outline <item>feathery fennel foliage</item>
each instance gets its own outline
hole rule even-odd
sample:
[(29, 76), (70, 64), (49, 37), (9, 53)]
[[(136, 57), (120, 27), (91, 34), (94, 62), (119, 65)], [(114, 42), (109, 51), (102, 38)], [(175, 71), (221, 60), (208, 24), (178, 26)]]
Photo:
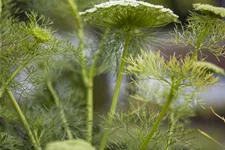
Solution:
[[(151, 129), (159, 114), (156, 109), (152, 109), (150, 103), (148, 102), (143, 105), (137, 105), (136, 100), (130, 103), (130, 108), (128, 112), (120, 112), (113, 115), (114, 120), (110, 132), (109, 141), (106, 149), (121, 149), (134, 150), (139, 149), (139, 146), (145, 138), (147, 131)], [(190, 129), (186, 129), (186, 125), (188, 124), (187, 119), (185, 122), (185, 115), (187, 115), (187, 110), (184, 109), (188, 107), (182, 107), (176, 110), (171, 110), (173, 115), (173, 116), (169, 115), (164, 118), (164, 123), (162, 123), (163, 128), (157, 130), (150, 144), (148, 145), (147, 149), (165, 149), (169, 148), (173, 149), (186, 148), (195, 149), (194, 145), (191, 145), (192, 137), (188, 135), (192, 132)], [(189, 118), (192, 114), (190, 110), (188, 116)]]
[[(62, 16), (70, 15), (75, 20), (77, 45), (66, 40), (57, 38), (55, 31), (50, 26), (54, 23), (49, 19), (32, 11), (26, 12), (26, 22), (15, 18), (9, 13), (14, 4), (9, 0), (3, 2), (2, 12), (0, 23), (1, 34), (0, 65), (0, 149), (9, 150), (14, 149), (28, 150), (32, 149), (39, 150), (63, 149), (67, 150), (78, 149), (124, 149), (133, 150), (162, 149), (166, 150), (197, 149), (192, 143), (191, 130), (187, 127), (189, 123), (188, 119), (194, 115), (194, 109), (190, 106), (194, 105), (197, 93), (218, 81), (218, 75), (224, 75), (224, 70), (211, 63), (206, 61), (204, 56), (198, 54), (204, 51), (209, 51), (218, 57), (224, 56), (225, 24), (223, 18), (224, 8), (219, 8), (207, 5), (195, 4), (194, 10), (188, 18), (186, 25), (181, 25), (181, 31), (177, 27), (172, 34), (174, 43), (189, 48), (190, 52), (182, 58), (174, 55), (166, 59), (152, 47), (158, 44), (156, 37), (160, 28), (172, 22), (177, 22), (178, 17), (170, 9), (137, 0), (118, 0), (105, 2), (97, 5), (90, 9), (79, 13), (78, 10), (82, 10), (87, 6), (82, 6), (72, 0), (60, 1), (64, 6), (51, 9), (66, 13)], [(104, 72), (117, 73), (117, 79), (110, 112), (100, 124), (94, 124), (93, 95), (94, 77)], [(131, 77), (128, 111), (116, 112), (116, 108), (119, 97), (121, 83), (124, 74)], [(98, 40), (98, 44), (89, 42), (96, 40), (86, 35), (85, 24), (90, 24), (103, 33)], [(59, 4), (56, 1), (39, 1), (41, 5)], [(54, 12), (49, 16), (55, 16)], [(99, 131), (93, 130), (99, 128)]]
[[(224, 56), (224, 50), (225, 44), (224, 46), (225, 34), (224, 36), (225, 28), (225, 23), (223, 19), (221, 19), (221, 17), (213, 15), (206, 13), (207, 14), (203, 14), (196, 12), (191, 12), (191, 14), (187, 19), (187, 24), (185, 25), (181, 25), (181, 31), (179, 31), (178, 26), (175, 30), (174, 35), (174, 40), (173, 40), (176, 45), (185, 46), (185, 47), (190, 46), (191, 48), (189, 49), (194, 50), (194, 56), (196, 57), (198, 53), (203, 53), (204, 55), (204, 51), (208, 51), (215, 55), (216, 57), (223, 56)], [(196, 10), (201, 11), (201, 9), (198, 10), (196, 6)], [(220, 8), (218, 9), (223, 9), (223, 12), (225, 8)], [(215, 10), (218, 7), (214, 7)]]
[(20, 150), (22, 148), (22, 144), (21, 141), (19, 141), (14, 137), (5, 133), (0, 131), (0, 149), (5, 150), (9, 150), (13, 149), (16, 150)]
[[(131, 56), (126, 59), (125, 60), (128, 65), (126, 70), (128, 74), (136, 76), (137, 81), (133, 81), (135, 82), (142, 81), (148, 79), (156, 80), (163, 83), (162, 84), (164, 87), (167, 91), (167, 92), (163, 94), (164, 99), (160, 103), (164, 102), (165, 103), (161, 112), (158, 118), (153, 126), (150, 130), (149, 134), (146, 135), (146, 137), (140, 145), (139, 149), (146, 149), (150, 140), (152, 140), (152, 138), (161, 121), (170, 107), (171, 104), (176, 103), (175, 99), (179, 100), (179, 96), (184, 96), (180, 93), (185, 93), (185, 89), (192, 88), (191, 95), (199, 91), (203, 88), (211, 85), (215, 83), (219, 79), (213, 76), (213, 73), (209, 72), (206, 65), (200, 66), (202, 65), (196, 65), (195, 59), (193, 59), (188, 55), (183, 59), (179, 60), (176, 56), (171, 56), (167, 62), (159, 53), (150, 52), (146, 52), (142, 51), (141, 55), (139, 55), (136, 59)], [(158, 95), (159, 91), (153, 94)], [(222, 70), (217, 67), (216, 70)], [(141, 84), (136, 83), (139, 85)], [(141, 89), (144, 90), (144, 88)]]
[[(63, 124), (61, 120), (58, 120), (58, 116), (62, 115), (62, 109), (68, 108), (73, 107), (63, 115), (71, 116), (78, 113), (78, 112), (73, 109), (80, 104), (74, 101), (64, 106), (61, 104), (60, 108), (53, 105), (49, 108), (48, 108), (40, 102), (39, 103), (32, 101), (35, 95), (32, 95), (33, 98), (29, 99), (29, 98), (32, 93), (43, 93), (43, 85), (47, 85), (45, 78), (48, 76), (49, 69), (54, 67), (54, 62), (60, 61), (64, 56), (66, 57), (70, 56), (70, 60), (75, 60), (80, 57), (79, 51), (78, 51), (70, 44), (64, 40), (58, 40), (52, 36), (52, 32), (50, 28), (47, 28), (50, 22), (42, 16), (38, 16), (37, 14), (30, 12), (32, 13), (27, 13), (28, 22), (22, 22), (7, 15), (2, 17), (1, 22), (1, 31), (2, 35), (1, 48), (1, 90), (0, 88), (1, 96), (1, 105), (10, 107), (15, 107), (16, 110), (14, 114), (16, 119), (12, 120), (9, 125), (9, 121), (14, 118), (7, 115), (8, 110), (4, 112), (6, 115), (1, 115), (3, 122), (2, 126), (5, 126), (4, 132), (5, 131), (9, 132), (5, 134), (12, 134), (16, 131), (12, 128), (16, 122), (20, 122), (17, 128), (22, 128), (22, 133), (16, 136), (16, 138), (23, 143), (22, 149), (39, 149), (51, 140), (58, 140), (66, 138), (68, 137), (64, 135), (65, 124)], [(80, 130), (78, 124), (82, 121), (74, 121), (71, 119), (66, 123), (75, 124), (70, 127), (75, 131)], [(35, 63), (37, 61), (42, 61), (42, 67), (44, 71)], [(20, 102), (16, 102), (17, 96), (13, 95), (19, 95)], [(7, 101), (9, 100), (13, 101), (13, 106)], [(81, 136), (77, 134), (73, 134), (76, 136)], [(79, 117), (75, 119), (81, 120)], [(76, 59), (73, 55), (76, 54)], [(12, 89), (13, 93), (9, 90)], [(41, 71), (43, 75), (40, 75)]]

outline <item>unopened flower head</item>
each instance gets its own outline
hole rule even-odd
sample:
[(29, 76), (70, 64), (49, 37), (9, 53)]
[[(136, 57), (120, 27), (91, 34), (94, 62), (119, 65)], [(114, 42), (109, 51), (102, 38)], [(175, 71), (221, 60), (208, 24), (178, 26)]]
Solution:
[(32, 35), (38, 42), (43, 43), (47, 42), (51, 39), (51, 35), (49, 31), (45, 29), (43, 29), (37, 26), (33, 27), (31, 27), (30, 31)]
[(222, 18), (224, 18), (225, 16), (225, 8), (221, 7), (217, 7), (207, 4), (203, 4), (197, 3), (193, 5), (195, 10), (199, 11), (204, 13), (213, 14)]
[(178, 16), (174, 14), (171, 10), (163, 7), (164, 6), (150, 4), (150, 3), (133, 0), (122, 0), (124, 1), (114, 0), (116, 1), (111, 1), (103, 3), (96, 5), (92, 8), (80, 13), (80, 14), (84, 19), (84, 21), (88, 22), (88, 23), (98, 27), (120, 28), (141, 28), (158, 27), (166, 25), (172, 22), (176, 22), (178, 17)]

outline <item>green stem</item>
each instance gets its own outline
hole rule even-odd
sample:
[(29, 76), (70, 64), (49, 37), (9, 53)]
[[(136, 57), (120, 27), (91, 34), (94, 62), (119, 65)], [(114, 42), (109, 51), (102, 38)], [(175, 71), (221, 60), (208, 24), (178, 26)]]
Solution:
[(127, 36), (125, 41), (124, 48), (121, 61), (120, 63), (118, 75), (116, 83), (114, 92), (111, 106), (109, 116), (108, 114), (108, 119), (106, 127), (106, 131), (104, 133), (103, 137), (101, 141), (100, 150), (104, 150), (105, 147), (107, 142), (107, 138), (108, 138), (111, 125), (113, 121), (113, 116), (115, 113), (116, 108), (120, 91), (121, 84), (122, 82), (123, 74), (122, 74), (124, 70), (125, 65), (125, 61), (124, 60), (126, 57), (127, 56), (130, 43), (131, 39), (131, 32), (129, 32)]
[(92, 64), (90, 68), (89, 74), (89, 78), (93, 78), (94, 77), (94, 73), (96, 65), (99, 59), (101, 52), (102, 54), (104, 43), (108, 34), (110, 30), (110, 28), (107, 28), (105, 31), (105, 32), (101, 40), (100, 41), (98, 48), (98, 52), (97, 53), (94, 57), (93, 63)]
[(2, 1), (0, 0), (0, 18), (1, 18), (2, 6)]
[(84, 41), (83, 42), (84, 38), (83, 25), (79, 14), (78, 11), (76, 3), (75, 4), (73, 0), (67, 0), (68, 3), (71, 8), (75, 20), (77, 25), (77, 30), (79, 42), (78, 50), (79, 49), (83, 52), (81, 53), (82, 55), (80, 60), (81, 64), (81, 69), (83, 81), (86, 87), (87, 93), (87, 112), (88, 110), (87, 119), (87, 133), (86, 140), (90, 143), (92, 143), (92, 137), (93, 113), (93, 79), (89, 79), (87, 73), (87, 72), (85, 69), (86, 66), (85, 61)]
[(158, 127), (161, 121), (164, 117), (165, 116), (170, 105), (174, 97), (174, 92), (176, 91), (177, 87), (174, 86), (173, 81), (172, 82), (172, 83), (169, 95), (165, 104), (162, 110), (159, 115), (159, 116), (151, 129), (147, 136), (144, 140), (140, 146), (139, 150), (146, 150), (149, 142), (150, 142), (151, 139)]
[(77, 29), (79, 44), (78, 49), (83, 52), (80, 54), (82, 55), (80, 60), (82, 68), (82, 72), (83, 80), (86, 86), (88, 86), (88, 81), (87, 74), (84, 68), (85, 68), (86, 64), (85, 66), (85, 61), (84, 57), (85, 59), (84, 43), (84, 37), (83, 24), (81, 20), (80, 15), (79, 15), (76, 3), (72, 0), (67, 0), (68, 3), (71, 9), (74, 16), (75, 22), (76, 20)]
[(203, 43), (207, 35), (210, 28), (209, 24), (207, 24), (204, 30), (200, 35), (198, 38), (196, 45), (196, 47), (194, 51), (194, 55), (193, 53), (192, 58), (196, 60), (197, 62), (198, 58), (198, 53), (200, 52), (202, 43)]
[(174, 116), (176, 115), (172, 112), (170, 116), (170, 127), (169, 136), (167, 141), (167, 145), (165, 149), (165, 150), (169, 150), (170, 147), (172, 143), (172, 137), (171, 139), (173, 132), (174, 134), (175, 124), (178, 122), (176, 121)]
[(89, 83), (87, 91), (87, 112), (88, 110), (87, 114), (88, 112), (87, 117), (87, 138), (86, 136), (87, 141), (91, 143), (92, 142), (93, 126), (93, 78), (89, 78)]
[(30, 57), (29, 57), (17, 68), (5, 83), (0, 89), (0, 98), (1, 98), (5, 90), (11, 82), (23, 68), (23, 67), (29, 63), (29, 62), (33, 57), (34, 56)]
[(87, 121), (88, 125), (87, 123), (87, 141), (91, 142), (92, 141), (93, 127), (93, 81), (95, 69), (97, 63), (99, 59), (99, 57), (102, 52), (104, 44), (104, 42), (108, 33), (111, 30), (107, 29), (104, 34), (100, 42), (98, 47), (98, 51), (96, 55), (95, 54), (93, 62), (90, 68), (89, 75), (88, 75), (89, 77), (87, 91), (88, 89), (87, 94), (87, 108), (88, 112)]
[(57, 96), (56, 92), (53, 87), (50, 80), (47, 81), (47, 86), (50, 92), (54, 99), (56, 104), (60, 111), (61, 121), (62, 119), (63, 126), (67, 134), (69, 140), (70, 138), (70, 140), (73, 139), (73, 136), (68, 124), (68, 122), (65, 115), (64, 111), (60, 103), (59, 97)]
[(34, 136), (28, 123), (25, 116), (22, 111), (16, 100), (11, 92), (11, 91), (6, 88), (6, 90), (5, 88), (7, 94), (13, 105), (13, 106), (18, 114), (19, 117), (23, 125), (26, 130), (31, 141), (33, 145), (35, 150), (39, 150), (41, 149), (40, 144), (36, 141)]

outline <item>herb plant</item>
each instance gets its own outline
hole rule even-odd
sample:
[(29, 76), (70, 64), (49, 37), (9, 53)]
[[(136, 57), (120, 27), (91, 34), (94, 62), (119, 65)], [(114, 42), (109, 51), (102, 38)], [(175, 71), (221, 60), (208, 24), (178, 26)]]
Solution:
[[(196, 149), (189, 138), (188, 120), (194, 113), (192, 106), (198, 92), (216, 83), (219, 75), (225, 74), (223, 69), (207, 61), (203, 51), (208, 51), (215, 55), (218, 59), (224, 56), (225, 24), (224, 20), (225, 14), (225, 8), (220, 8), (204, 4), (194, 4), (194, 9), (189, 16), (185, 25), (179, 24), (178, 17), (171, 10), (161, 6), (135, 0), (116, 0), (102, 3), (80, 13), (76, 3), (72, 0), (63, 1), (73, 16), (76, 23), (76, 34), (77, 44), (73, 44), (68, 40), (56, 38), (57, 33), (51, 27), (53, 22), (43, 16), (31, 11), (25, 13), (27, 21), (23, 22), (11, 15), (10, 11), (13, 7), (13, 2), (8, 0), (0, 1), (0, 9), (1, 17), (0, 26), (1, 30), (0, 69), (0, 149), (8, 150), (15, 149), (55, 150), (60, 149), (70, 150), (119, 149), (143, 150), (148, 149)], [(93, 97), (94, 78), (98, 75), (112, 70), (117, 77), (110, 110), (106, 117), (99, 123), (94, 124)], [(178, 23), (170, 34), (172, 42), (178, 46), (186, 47), (189, 51), (182, 57), (175, 55), (166, 58), (161, 54), (155, 38), (162, 28), (171, 23)], [(131, 77), (131, 81), (128, 85), (130, 94), (127, 98), (128, 111), (116, 111), (123, 76)], [(99, 28), (103, 33), (97, 45), (87, 42), (89, 37), (86, 33), (86, 24)], [(93, 126), (100, 128), (100, 132), (93, 130)]]

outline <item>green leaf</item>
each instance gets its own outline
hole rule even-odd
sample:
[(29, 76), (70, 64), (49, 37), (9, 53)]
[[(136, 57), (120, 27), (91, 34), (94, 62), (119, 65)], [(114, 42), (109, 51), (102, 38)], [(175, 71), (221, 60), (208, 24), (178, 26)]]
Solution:
[(58, 141), (47, 144), (46, 149), (47, 150), (95, 150), (94, 146), (93, 148), (91, 144), (83, 140), (79, 139), (75, 140), (71, 140), (63, 141)]

